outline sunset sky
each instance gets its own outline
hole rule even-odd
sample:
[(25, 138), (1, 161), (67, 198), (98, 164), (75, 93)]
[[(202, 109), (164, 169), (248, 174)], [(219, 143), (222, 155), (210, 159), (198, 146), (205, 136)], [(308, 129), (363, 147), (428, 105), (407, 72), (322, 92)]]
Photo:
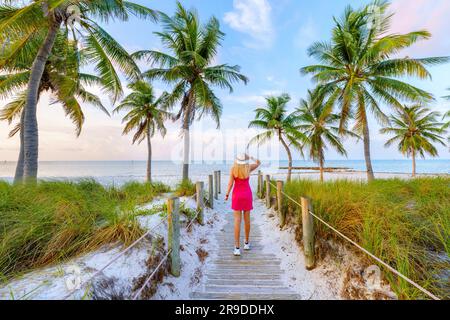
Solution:
[[(249, 85), (237, 84), (233, 93), (217, 90), (223, 105), (221, 128), (225, 134), (227, 157), (232, 157), (234, 136), (237, 131), (239, 137), (252, 118), (254, 108), (264, 105), (264, 96), (286, 92), (293, 96), (289, 109), (294, 110), (300, 100), (314, 85), (309, 78), (300, 75), (299, 68), (315, 62), (305, 54), (308, 47), (315, 40), (328, 41), (333, 23), (333, 16), (341, 16), (346, 5), (358, 7), (365, 1), (336, 0), (222, 0), (218, 1), (202, 0), (182, 0), (183, 6), (196, 7), (203, 22), (213, 14), (220, 20), (222, 30), (227, 34), (216, 59), (218, 63), (236, 64), (242, 66), (242, 72), (250, 78)], [(146, 160), (146, 145), (131, 145), (131, 136), (122, 136), (121, 115), (114, 114), (111, 118), (89, 106), (84, 107), (86, 120), (81, 136), (76, 139), (74, 127), (58, 105), (49, 105), (50, 97), (44, 94), (38, 106), (38, 115), (40, 138), (40, 160)], [(450, 0), (394, 0), (390, 10), (396, 13), (393, 19), (392, 32), (407, 32), (426, 28), (433, 34), (433, 39), (417, 44), (399, 56), (422, 57), (450, 55)], [(130, 52), (145, 49), (165, 50), (152, 32), (161, 30), (156, 23), (133, 19), (129, 22), (106, 25), (106, 29)], [(437, 100), (429, 107), (442, 112), (450, 109), (450, 103), (440, 98), (450, 94), (450, 64), (430, 68), (433, 76), (432, 81), (411, 81), (416, 85), (434, 94)], [(164, 140), (159, 136), (154, 137), (154, 159), (172, 159), (181, 145), (179, 123), (168, 123), (168, 134)], [(378, 134), (379, 128), (372, 116), (370, 117), (373, 159), (402, 159), (396, 148), (386, 149), (383, 145), (388, 137)], [(18, 138), (8, 139), (10, 127), (3, 121), (0, 125), (0, 160), (16, 161), (18, 153)], [(218, 132), (210, 119), (206, 119), (193, 127), (193, 139), (207, 143), (217, 142)], [(138, 0), (137, 2), (170, 14), (174, 12), (175, 0)], [(363, 144), (350, 140), (345, 143), (350, 159), (363, 159)], [(440, 158), (450, 158), (448, 149), (440, 147)], [(158, 93), (170, 89), (159, 83), (154, 83)], [(329, 159), (343, 159), (331, 151), (325, 156)], [(111, 104), (106, 97), (103, 102), (112, 110)], [(7, 101), (1, 101), (0, 106), (4, 105)], [(141, 65), (144, 70), (150, 66)], [(94, 88), (98, 95), (102, 93)]]

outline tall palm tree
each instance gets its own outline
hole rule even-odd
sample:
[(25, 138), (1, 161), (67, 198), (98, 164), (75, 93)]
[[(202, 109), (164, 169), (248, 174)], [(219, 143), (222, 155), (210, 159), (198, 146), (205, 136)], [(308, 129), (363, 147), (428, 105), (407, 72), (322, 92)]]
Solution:
[[(89, 104), (98, 108), (109, 115), (100, 98), (88, 91), (87, 86), (96, 85), (101, 88), (113, 98), (118, 94), (117, 87), (109, 85), (102, 76), (82, 72), (81, 67), (86, 63), (86, 59), (73, 40), (68, 39), (66, 31), (60, 31), (55, 42), (52, 52), (45, 66), (38, 93), (38, 101), (43, 92), (52, 92), (52, 104), (61, 104), (67, 116), (69, 116), (75, 125), (77, 137), (80, 135), (85, 117), (82, 108), (82, 104)], [(10, 123), (16, 119), (20, 119), (18, 123), (10, 133), (11, 137), (20, 131), (20, 151), (14, 181), (19, 182), (23, 181), (24, 161), (24, 148), (22, 124), (23, 126), (24, 107), (26, 103), (26, 89), (30, 76), (30, 68), (43, 34), (29, 40), (12, 56), (9, 51), (13, 49), (8, 47), (0, 55), (0, 69), (6, 74), (0, 75), (0, 97), (8, 97), (15, 96), (15, 98), (0, 111), (0, 120), (6, 120)]]
[(210, 18), (206, 24), (201, 24), (197, 12), (193, 10), (187, 10), (177, 1), (177, 9), (175, 14), (172, 18), (165, 14), (161, 14), (161, 24), (164, 32), (155, 32), (169, 52), (166, 53), (148, 50), (136, 52), (133, 56), (137, 59), (144, 59), (157, 68), (146, 71), (143, 75), (150, 81), (157, 79), (175, 85), (166, 102), (171, 106), (180, 101), (181, 106), (173, 120), (181, 119), (184, 139), (183, 180), (189, 180), (189, 171), (190, 127), (195, 117), (199, 119), (204, 115), (211, 115), (219, 128), (222, 111), (222, 104), (213, 91), (213, 86), (233, 91), (232, 84), (240, 81), (247, 83), (248, 79), (240, 73), (240, 67), (226, 64), (214, 65), (214, 61), (219, 47), (224, 36), (220, 29), (219, 21), (214, 17)]
[(404, 107), (389, 118), (390, 125), (381, 129), (380, 133), (395, 135), (385, 143), (386, 148), (398, 142), (398, 149), (402, 154), (412, 158), (412, 176), (416, 176), (416, 158), (418, 155), (425, 159), (425, 153), (433, 157), (438, 156), (438, 152), (433, 143), (437, 143), (446, 146), (441, 135), (446, 133), (445, 124), (437, 121), (442, 115), (438, 112), (429, 112), (431, 110), (420, 105), (415, 105), (408, 107)]
[(139, 76), (137, 66), (124, 49), (102, 28), (95, 21), (96, 19), (106, 22), (113, 20), (127, 21), (130, 15), (156, 20), (156, 12), (147, 8), (128, 1), (116, 0), (107, 1), (91, 0), (60, 0), (56, 1), (48, 0), (35, 0), (21, 6), (13, 6), (11, 1), (1, 1), (0, 6), (0, 43), (11, 41), (13, 48), (20, 47), (28, 41), (44, 30), (45, 35), (37, 48), (37, 53), (31, 66), (27, 87), (23, 121), (22, 125), (24, 142), (24, 177), (26, 181), (35, 181), (37, 177), (38, 163), (38, 131), (36, 115), (36, 109), (39, 93), (39, 88), (45, 68), (61, 28), (65, 28), (76, 19), (79, 23), (72, 30), (71, 35), (83, 44), (86, 57), (96, 68), (110, 85), (115, 85), (120, 93), (120, 80), (113, 68), (112, 61), (130, 78), (135, 78)]
[(127, 86), (133, 91), (114, 109), (114, 112), (119, 112), (125, 110), (129, 112), (124, 116), (123, 121), (125, 125), (123, 132), (124, 136), (132, 131), (136, 131), (133, 137), (133, 144), (137, 142), (140, 143), (146, 139), (148, 148), (147, 171), (147, 182), (151, 183), (152, 169), (152, 150), (151, 139), (158, 130), (164, 138), (166, 133), (166, 129), (164, 125), (164, 121), (170, 114), (161, 108), (167, 95), (166, 93), (156, 99), (153, 87), (147, 82), (141, 80)]
[[(374, 180), (374, 175), (371, 162), (370, 145), (370, 137), (367, 113), (371, 112), (381, 124), (386, 124), (387, 117), (380, 107), (380, 102), (392, 107), (401, 109), (401, 99), (413, 102), (427, 102), (433, 99), (432, 95), (398, 78), (407, 76), (423, 79), (432, 78), (426, 67), (448, 61), (447, 57), (441, 57), (416, 59), (407, 57), (403, 58), (391, 58), (403, 50), (420, 40), (428, 39), (432, 36), (426, 31), (417, 31), (404, 34), (389, 34), (392, 15), (386, 14), (389, 3), (384, 1), (376, 1), (360, 10), (355, 10), (349, 7), (345, 10), (344, 17), (340, 20), (335, 19), (335, 26), (332, 31), (332, 38), (330, 42), (316, 42), (308, 49), (308, 54), (318, 60), (320, 64), (307, 66), (301, 69), (301, 73), (307, 75), (313, 75), (313, 80), (317, 82), (322, 93), (338, 101), (341, 115), (340, 127), (341, 133), (352, 115), (356, 121), (355, 130), (364, 137), (364, 153), (367, 170), (367, 177), (369, 181)], [(378, 6), (379, 15), (377, 23), (373, 23), (373, 5)]]
[(255, 119), (249, 123), (249, 128), (263, 129), (264, 131), (253, 138), (250, 142), (250, 144), (256, 143), (260, 145), (270, 140), (274, 137), (277, 137), (285, 149), (288, 156), (288, 170), (287, 181), (291, 182), (292, 166), (292, 154), (290, 146), (297, 148), (302, 153), (302, 143), (306, 140), (306, 136), (298, 130), (298, 118), (295, 112), (288, 114), (287, 109), (287, 104), (291, 99), (288, 94), (284, 94), (277, 97), (273, 96), (266, 97), (266, 106), (255, 109)]
[[(310, 158), (319, 164), (320, 172), (320, 180), (324, 181), (324, 171), (325, 151), (327, 148), (327, 144), (343, 156), (348, 156), (339, 136), (339, 125), (340, 115), (333, 113), (333, 104), (325, 102), (323, 98), (319, 94), (317, 90), (313, 91), (308, 90), (308, 95), (307, 99), (301, 99), (300, 107), (295, 111), (300, 123), (297, 128), (306, 135), (307, 139), (306, 145), (308, 146)], [(344, 129), (343, 135), (359, 138), (359, 136), (348, 130)]]

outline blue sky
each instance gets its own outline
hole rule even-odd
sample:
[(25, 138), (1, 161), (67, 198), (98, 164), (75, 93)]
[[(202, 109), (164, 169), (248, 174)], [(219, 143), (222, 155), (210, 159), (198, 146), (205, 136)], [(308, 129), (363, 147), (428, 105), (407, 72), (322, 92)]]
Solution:
[[(213, 14), (220, 20), (222, 29), (226, 35), (216, 60), (220, 63), (236, 64), (242, 66), (242, 72), (250, 78), (249, 85), (236, 84), (233, 94), (217, 89), (224, 108), (222, 127), (226, 135), (235, 130), (244, 129), (253, 116), (253, 110), (264, 103), (264, 96), (286, 92), (293, 97), (289, 108), (294, 109), (300, 99), (313, 84), (308, 77), (301, 76), (298, 69), (315, 61), (306, 55), (306, 50), (313, 41), (329, 39), (334, 16), (340, 16), (347, 5), (358, 6), (369, 1), (331, 0), (223, 0), (219, 1), (201, 0), (182, 0), (185, 7), (196, 7), (203, 22)], [(112, 160), (145, 159), (146, 146), (131, 146), (131, 137), (121, 137), (120, 114), (110, 118), (86, 105), (86, 122), (82, 136), (76, 140), (72, 125), (57, 106), (48, 106), (48, 97), (42, 97), (38, 113), (41, 136), (41, 160)], [(400, 55), (416, 57), (450, 55), (450, 38), (447, 33), (450, 28), (450, 0), (393, 0), (392, 10), (395, 14), (392, 32), (405, 32), (420, 29), (427, 29), (433, 33), (433, 39), (415, 46)], [(146, 21), (134, 19), (128, 22), (105, 25), (106, 29), (130, 52), (143, 49), (165, 50), (152, 32), (160, 30), (159, 25)], [(440, 99), (450, 85), (450, 64), (431, 68), (433, 81), (411, 81), (412, 83), (433, 93), (438, 99), (431, 107), (440, 111), (449, 110), (450, 104)], [(161, 137), (155, 137), (155, 159), (167, 159), (175, 154), (167, 145), (179, 145), (179, 124), (169, 124), (169, 134), (164, 141)], [(379, 127), (371, 117), (370, 126), (373, 139), (372, 148), (373, 159), (402, 159), (395, 149), (385, 149), (383, 145), (386, 137), (378, 134)], [(5, 123), (0, 123), (0, 160), (16, 160), (18, 144), (17, 139), (6, 139), (8, 128)], [(171, 14), (175, 9), (175, 0), (140, 0), (136, 2)], [(362, 142), (346, 141), (349, 159), (363, 159)], [(213, 140), (216, 133), (211, 122), (206, 119), (194, 130), (194, 137), (201, 131)], [(441, 158), (450, 158), (447, 148), (440, 148)], [(331, 151), (326, 154), (328, 159), (342, 159)], [(159, 92), (169, 89), (160, 83), (154, 83)]]

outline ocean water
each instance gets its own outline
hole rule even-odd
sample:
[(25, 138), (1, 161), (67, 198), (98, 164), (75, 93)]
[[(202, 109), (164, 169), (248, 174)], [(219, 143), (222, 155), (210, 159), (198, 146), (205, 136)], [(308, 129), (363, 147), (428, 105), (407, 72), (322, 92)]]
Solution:
[[(102, 183), (109, 184), (120, 184), (131, 180), (142, 181), (145, 179), (146, 167), (146, 161), (42, 161), (39, 165), (39, 177), (45, 179), (70, 179), (93, 178)], [(158, 181), (170, 182), (178, 181), (182, 173), (182, 164), (170, 161), (153, 161), (153, 180)], [(190, 176), (204, 180), (215, 170), (220, 170), (223, 172), (229, 172), (232, 162), (218, 161), (214, 162), (194, 163), (190, 166)], [(373, 160), (373, 167), (375, 172), (398, 173), (410, 173), (412, 169), (411, 161), (405, 160)], [(444, 159), (439, 160), (417, 160), (417, 173), (443, 174), (450, 174), (450, 160)], [(362, 160), (338, 160), (334, 161), (327, 161), (325, 166), (348, 168), (359, 171), (365, 171), (365, 162)], [(0, 162), (0, 178), (11, 182), (15, 169), (15, 162)], [(264, 162), (263, 160), (262, 171), (269, 173), (276, 173), (279, 167), (287, 166), (287, 161), (281, 161), (276, 163)], [(310, 161), (294, 161), (294, 166), (313, 167), (318, 166)]]

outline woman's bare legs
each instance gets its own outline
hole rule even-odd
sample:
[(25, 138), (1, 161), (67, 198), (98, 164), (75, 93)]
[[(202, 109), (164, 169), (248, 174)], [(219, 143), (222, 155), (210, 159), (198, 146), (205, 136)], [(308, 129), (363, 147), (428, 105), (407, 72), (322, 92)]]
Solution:
[(248, 243), (249, 243), (250, 228), (251, 228), (250, 223), (250, 211), (245, 211), (244, 214), (245, 233), (245, 242)]
[(239, 211), (235, 211), (234, 214), (234, 226), (235, 240), (235, 244), (236, 248), (239, 248), (240, 246), (240, 235), (241, 219), (242, 213)]

